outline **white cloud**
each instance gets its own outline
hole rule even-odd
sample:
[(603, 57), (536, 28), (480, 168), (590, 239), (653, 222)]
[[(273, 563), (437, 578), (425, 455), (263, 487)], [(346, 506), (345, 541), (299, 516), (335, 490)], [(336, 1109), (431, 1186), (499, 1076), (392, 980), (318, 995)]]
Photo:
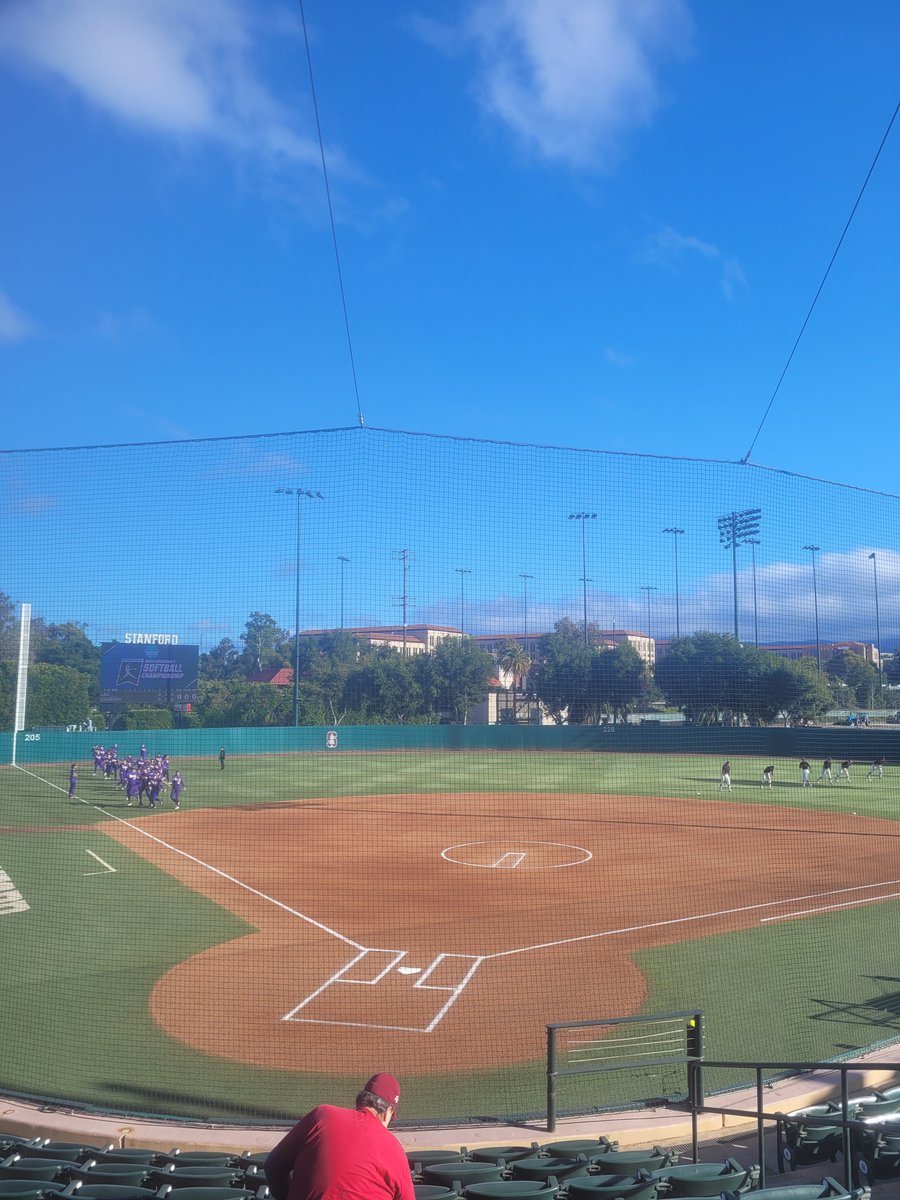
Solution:
[(733, 300), (737, 288), (746, 286), (746, 279), (740, 263), (734, 258), (725, 259), (720, 248), (693, 235), (682, 234), (669, 226), (664, 226), (660, 231), (649, 238), (643, 247), (642, 261), (675, 270), (686, 256), (693, 255), (719, 263), (721, 268), (720, 285), (727, 300)]
[(645, 261), (671, 267), (687, 253), (694, 253), (706, 258), (720, 259), (720, 251), (716, 245), (705, 242), (693, 235), (683, 235), (669, 226), (665, 226), (661, 231), (651, 237), (646, 243), (643, 256)]
[(607, 168), (615, 161), (622, 138), (633, 129), (648, 124), (662, 102), (656, 71), (662, 58), (686, 53), (692, 26), (683, 0), (516, 0), (476, 0), (466, 27), (482, 61), (477, 93), (485, 111), (508, 126), (532, 152), (545, 159), (583, 167)]
[(0, 344), (15, 344), (27, 339), (36, 333), (36, 326), (21, 310), (16, 307), (5, 293), (0, 292)]
[(138, 338), (157, 335), (161, 329), (151, 314), (144, 309), (138, 308), (125, 315), (118, 315), (103, 311), (98, 315), (95, 325), (95, 332), (102, 339), (121, 345)]
[(43, 0), (7, 0), (0, 10), (0, 51), (32, 68), (63, 80), (89, 102), (123, 122), (163, 135), (207, 139), (278, 162), (315, 163), (318, 158), (317, 146), (299, 129), (296, 118), (268, 89), (252, 66), (256, 15), (246, 0)]

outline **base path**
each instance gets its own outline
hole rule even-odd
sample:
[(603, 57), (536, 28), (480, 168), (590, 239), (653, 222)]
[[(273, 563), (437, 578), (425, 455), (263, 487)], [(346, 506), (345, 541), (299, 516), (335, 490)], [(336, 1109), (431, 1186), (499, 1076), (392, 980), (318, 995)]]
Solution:
[(646, 982), (630, 956), (642, 949), (754, 927), (779, 928), (848, 907), (861, 908), (900, 895), (900, 830), (893, 821), (735, 803), (617, 796), (500, 794), (382, 796), (163, 814), (103, 828), (159, 867), (248, 921), (258, 932), (198, 954), (166, 973), (152, 993), (152, 1015), (169, 1034), (205, 1053), (276, 1068), (358, 1072), (358, 1063), (388, 1063), (396, 1071), (485, 1069), (542, 1056), (544, 1023), (635, 1013), (646, 999)]

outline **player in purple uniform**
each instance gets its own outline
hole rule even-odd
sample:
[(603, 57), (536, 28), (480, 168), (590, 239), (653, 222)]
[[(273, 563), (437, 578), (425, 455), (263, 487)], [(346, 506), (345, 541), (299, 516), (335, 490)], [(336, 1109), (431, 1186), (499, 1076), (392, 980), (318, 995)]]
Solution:
[(148, 755), (148, 751), (146, 745), (142, 744), (140, 748), (139, 757), (142, 762), (146, 761)]
[(159, 801), (162, 784), (161, 776), (156, 775), (152, 775), (147, 783), (147, 790), (148, 800), (151, 808), (156, 806)]
[(176, 771), (172, 779), (170, 787), (170, 793), (173, 804), (176, 809), (180, 808), (181, 795), (183, 788), (183, 779), (180, 771)]
[(70, 769), (70, 774), (68, 795), (70, 800), (75, 798), (77, 786), (77, 772), (76, 763), (72, 762)]
[(139, 800), (138, 807), (142, 807), (143, 805), (140, 799), (140, 784), (136, 772), (129, 772), (126, 783), (127, 805), (132, 806), (136, 798)]

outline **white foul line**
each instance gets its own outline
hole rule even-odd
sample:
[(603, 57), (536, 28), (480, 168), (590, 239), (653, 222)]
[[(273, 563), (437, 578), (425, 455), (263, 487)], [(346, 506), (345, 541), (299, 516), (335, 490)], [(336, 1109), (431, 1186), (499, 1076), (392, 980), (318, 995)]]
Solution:
[(863, 890), (900, 884), (900, 879), (862, 885), (859, 885), (789, 898), (741, 906), (733, 908), (669, 919), (551, 941), (485, 955), (483, 959), (491, 959), (529, 952), (535, 950), (614, 936), (651, 929), (712, 919), (735, 914)]
[(891, 893), (891, 894), (844, 902), (844, 903), (825, 906), (794, 912), (777, 916), (762, 918), (761, 923), (789, 920), (800, 916), (841, 909), (845, 909), (853, 906), (880, 902), (892, 898), (900, 898), (900, 893)]
[[(256, 889), (224, 871), (167, 842), (130, 821), (97, 805), (75, 797), (83, 804), (124, 825), (168, 850), (185, 858), (204, 869), (211, 872), (307, 923), (361, 951), (365, 949), (361, 944), (301, 912)], [(17, 769), (64, 793), (64, 789), (17, 765)]]
[(85, 848), (87, 853), (105, 868), (105, 872), (92, 871), (83, 873), (86, 875), (94, 875), (108, 872), (111, 873), (117, 873), (117, 869), (113, 867), (104, 860), (92, 850)]

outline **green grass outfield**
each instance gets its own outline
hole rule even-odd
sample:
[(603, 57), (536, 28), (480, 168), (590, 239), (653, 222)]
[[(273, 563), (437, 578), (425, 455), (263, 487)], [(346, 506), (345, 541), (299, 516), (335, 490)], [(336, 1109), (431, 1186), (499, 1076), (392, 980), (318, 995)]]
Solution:
[[(79, 801), (68, 802), (68, 764), (0, 769), (0, 867), (28, 901), (29, 911), (0, 915), (0, 1003), (6, 1036), (0, 1063), (0, 1090), (68, 1099), (106, 1108), (240, 1121), (286, 1118), (322, 1099), (350, 1100), (355, 1082), (331, 1077), (326, 1063), (309, 1064), (315, 1070), (264, 1070), (198, 1053), (164, 1034), (148, 1014), (151, 986), (169, 967), (209, 946), (245, 935), (251, 927), (105, 835), (100, 804), (119, 815), (131, 815), (116, 785), (91, 777), (90, 764), (80, 764)], [(698, 1007), (707, 1011), (707, 1052), (710, 1057), (833, 1057), (900, 1035), (900, 906), (892, 900), (776, 926), (645, 950), (636, 959), (650, 982), (645, 1012)], [(385, 793), (518, 792), (630, 794), (807, 808), (829, 812), (844, 809), (891, 820), (900, 812), (900, 768), (887, 768), (884, 779), (866, 782), (864, 765), (852, 767), (853, 783), (801, 789), (797, 761), (732, 757), (734, 793), (718, 791), (720, 759), (707, 756), (570, 753), (395, 753), (281, 755), (230, 759), (223, 773), (214, 759), (183, 759), (186, 809)], [(545, 1097), (542, 1061), (503, 1070), (405, 1078), (404, 1117), (496, 1116), (541, 1111)], [(587, 1108), (683, 1088), (672, 1073), (664, 1079), (628, 1074), (561, 1081), (560, 1108)], [(758, 783), (765, 762), (776, 762), (776, 786), (770, 793)], [(93, 873), (94, 855), (117, 869)], [(685, 863), (686, 889), (694, 865)]]
[[(341, 754), (309, 753), (232, 757), (223, 772), (214, 757), (175, 760), (185, 777), (184, 808), (206, 808), (305, 799), (379, 794), (513, 792), (601, 793), (680, 798), (730, 798), (719, 790), (720, 758), (706, 755), (564, 752), (376, 752)], [(886, 767), (884, 779), (866, 781), (866, 764), (851, 767), (852, 782), (802, 789), (796, 760), (733, 756), (732, 761), (733, 801), (833, 811), (841, 796), (860, 814), (893, 818), (894, 801), (900, 797), (900, 767)], [(0, 825), (52, 826), (60, 821), (59, 800), (67, 804), (68, 763), (36, 764), (23, 769), (0, 767)], [(125, 806), (118, 784), (92, 776), (89, 762), (79, 765), (78, 802), (64, 809), (66, 822), (95, 822), (98, 814), (90, 805)], [(775, 787), (770, 791), (759, 786), (761, 770), (768, 762), (775, 764)], [(817, 778), (819, 763), (813, 763), (812, 780)]]

